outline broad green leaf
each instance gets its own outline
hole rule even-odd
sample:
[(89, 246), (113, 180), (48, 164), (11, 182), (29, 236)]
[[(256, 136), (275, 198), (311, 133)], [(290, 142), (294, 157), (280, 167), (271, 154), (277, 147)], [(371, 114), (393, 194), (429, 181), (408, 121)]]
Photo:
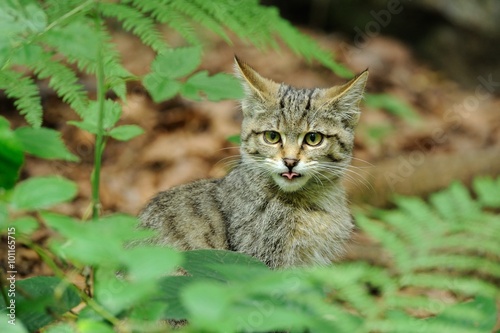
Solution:
[(164, 318), (164, 315), (166, 311), (168, 306), (166, 302), (162, 301), (150, 301), (150, 300), (142, 304), (135, 306), (131, 313), (129, 317), (131, 320), (148, 321), (152, 321), (156, 322)]
[[(98, 134), (99, 103), (94, 101), (89, 104), (88, 109), (84, 112), (83, 121), (69, 121), (68, 123), (83, 129), (93, 134)], [(119, 103), (110, 100), (106, 100), (104, 106), (104, 112), (102, 126), (103, 130), (109, 130), (114, 127), (116, 123), (119, 119), (122, 113), (122, 109)]]
[(59, 132), (55, 130), (47, 128), (20, 127), (15, 130), (15, 135), (22, 144), (24, 149), (26, 152), (38, 157), (48, 159), (61, 159), (69, 161), (78, 161), (79, 159), (76, 155), (72, 154), (66, 147)]
[(183, 289), (195, 281), (200, 281), (200, 279), (189, 276), (169, 276), (160, 280), (158, 293), (154, 299), (167, 305), (167, 308), (164, 313), (163, 318), (166, 319), (173, 319), (180, 320), (188, 318), (188, 312), (185, 308), (180, 298), (180, 294)]
[(144, 87), (148, 90), (154, 102), (161, 102), (169, 99), (175, 96), (180, 90), (182, 86), (179, 82), (174, 79), (169, 78), (160, 76), (156, 74), (149, 74), (144, 77), (143, 83)]
[(123, 125), (114, 128), (110, 130), (109, 135), (116, 140), (125, 141), (131, 140), (131, 139), (144, 133), (144, 130), (140, 127), (136, 125)]
[(197, 47), (188, 47), (184, 48), (173, 48), (158, 55), (151, 65), (151, 72), (143, 78), (143, 84), (148, 91), (155, 102), (161, 102), (169, 99), (176, 95), (182, 88), (182, 84), (176, 80), (193, 72), (199, 65), (201, 61), (201, 48)]
[(250, 256), (232, 251), (218, 250), (194, 250), (183, 252), (184, 260), (182, 266), (189, 274), (193, 276), (213, 279), (225, 281), (231, 278), (231, 276), (227, 276), (227, 272), (220, 269), (223, 265), (236, 266), (250, 270), (254, 271), (264, 272), (269, 271), (269, 268), (262, 262)]
[(116, 314), (132, 307), (136, 304), (142, 303), (157, 293), (157, 285), (152, 280), (147, 283), (141, 282), (131, 282), (116, 275), (116, 270), (105, 266), (100, 266), (95, 275), (96, 284), (95, 285), (94, 295), (96, 300), (107, 309), (114, 314)]
[(228, 314), (233, 299), (236, 295), (232, 294), (230, 289), (223, 285), (210, 282), (195, 282), (184, 289), (181, 294), (183, 304), (190, 314), (189, 317), (191, 326), (204, 330), (215, 330), (221, 332), (226, 332), (235, 331), (231, 326), (230, 320), (228, 320)]
[(187, 47), (185, 48), (173, 48), (158, 55), (152, 63), (151, 65), (152, 73), (161, 77), (174, 79), (183, 77), (194, 71), (199, 65), (201, 61), (201, 47)]
[(173, 272), (181, 263), (182, 257), (180, 253), (169, 248), (163, 247), (134, 247), (136, 248), (127, 249), (127, 259), (125, 263), (128, 268), (128, 277), (133, 281), (150, 281)]
[(0, 189), (9, 189), (13, 187), (19, 176), (19, 172), (24, 160), (24, 156), (22, 144), (18, 139), (15, 134), (10, 128), (10, 124), (4, 117), (0, 116), (0, 171)]
[(59, 256), (67, 260), (72, 260), (73, 264), (92, 265), (103, 265), (118, 268), (125, 266), (127, 261), (127, 253), (124, 245), (131, 241), (143, 238), (151, 233), (146, 231), (142, 231), (137, 230), (137, 219), (133, 217), (125, 215), (115, 215), (111, 217), (102, 218), (91, 223), (82, 223), (67, 216), (45, 212), (41, 214), (47, 225), (52, 229), (60, 233), (64, 240), (62, 242), (54, 240), (50, 245), (52, 250)]
[[(54, 320), (53, 315), (62, 315), (80, 303), (81, 299), (73, 286), (69, 285), (57, 277), (41, 276), (34, 277), (16, 281), (16, 295), (15, 299), (16, 313), (16, 319), (21, 321), (30, 332), (36, 331)], [(5, 304), (2, 297), (0, 300), (0, 310), (5, 311)]]
[(49, 176), (45, 177), (41, 177), (31, 178), (16, 185), (13, 192), (11, 200), (11, 204), (14, 209), (21, 210), (35, 210), (45, 208), (64, 202), (72, 200), (76, 195), (78, 190), (76, 185), (74, 182), (58, 176)]
[(23, 234), (26, 235), (30, 235), (39, 228), (39, 224), (37, 220), (33, 217), (29, 216), (23, 216), (9, 222), (8, 226), (11, 228), (15, 228), (15, 235), (19, 235)]
[(374, 108), (380, 108), (386, 110), (391, 113), (402, 118), (407, 121), (411, 122), (415, 122), (421, 119), (416, 111), (409, 105), (405, 102), (398, 98), (392, 95), (386, 94), (365, 94), (365, 103), (370, 106)]
[(243, 97), (244, 93), (240, 83), (235, 77), (224, 73), (220, 73), (209, 77), (207, 71), (202, 71), (191, 76), (183, 86), (181, 92), (184, 97), (196, 100), (200, 100), (201, 95), (212, 101), (217, 101), (225, 99), (238, 99)]
[[(17, 333), (28, 333), (28, 331), (23, 324), (20, 319), (15, 317), (15, 314), (11, 314), (6, 310), (0, 310), (0, 318), (2, 318), (2, 320), (0, 320), (0, 332)], [(2, 302), (2, 306), (3, 308), (3, 304)]]

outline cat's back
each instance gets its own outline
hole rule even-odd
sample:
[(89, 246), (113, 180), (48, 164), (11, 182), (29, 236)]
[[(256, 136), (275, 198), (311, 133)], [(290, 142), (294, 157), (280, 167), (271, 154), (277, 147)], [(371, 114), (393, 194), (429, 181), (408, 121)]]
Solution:
[(216, 194), (218, 184), (221, 180), (215, 179), (202, 180), (180, 186), (158, 193), (148, 204), (139, 215), (141, 226), (155, 230), (157, 234), (153, 242), (160, 245), (169, 245), (181, 250), (186, 250), (206, 248), (227, 249), (226, 229), (220, 209), (220, 204)]

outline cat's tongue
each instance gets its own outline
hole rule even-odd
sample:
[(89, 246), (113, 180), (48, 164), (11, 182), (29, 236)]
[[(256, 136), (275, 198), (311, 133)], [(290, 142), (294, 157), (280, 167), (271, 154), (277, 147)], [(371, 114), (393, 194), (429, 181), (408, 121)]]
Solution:
[(300, 177), (300, 174), (295, 172), (285, 172), (280, 175), (283, 177), (285, 177), (289, 179), (290, 180), (291, 180), (295, 177)]

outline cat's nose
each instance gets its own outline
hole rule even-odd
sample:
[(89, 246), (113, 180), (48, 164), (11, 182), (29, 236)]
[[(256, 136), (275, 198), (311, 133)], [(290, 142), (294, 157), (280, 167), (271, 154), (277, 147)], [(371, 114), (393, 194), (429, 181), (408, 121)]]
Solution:
[(285, 165), (289, 170), (291, 172), (293, 168), (294, 167), (298, 164), (299, 160), (294, 158), (284, 158), (283, 161)]

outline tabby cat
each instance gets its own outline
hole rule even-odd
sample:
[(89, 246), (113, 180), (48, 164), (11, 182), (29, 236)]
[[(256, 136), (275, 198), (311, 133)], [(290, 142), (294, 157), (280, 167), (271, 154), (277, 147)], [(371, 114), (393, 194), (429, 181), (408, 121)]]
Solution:
[(326, 89), (298, 89), (285, 84), (279, 84), (263, 77), (241, 60), (235, 57), (235, 69), (245, 89), (246, 96), (242, 101), (243, 120), (241, 135), (241, 158), (237, 166), (222, 179), (201, 180), (162, 192), (152, 199), (139, 216), (142, 227), (154, 229), (157, 233), (153, 243), (172, 246), (181, 250), (209, 248), (234, 250), (256, 257), (272, 268), (319, 264), (326, 266), (342, 254), (345, 242), (349, 239), (353, 225), (344, 190), (341, 184), (342, 178), (351, 160), (355, 128), (360, 114), (359, 106), (369, 72), (364, 71), (346, 84)]

